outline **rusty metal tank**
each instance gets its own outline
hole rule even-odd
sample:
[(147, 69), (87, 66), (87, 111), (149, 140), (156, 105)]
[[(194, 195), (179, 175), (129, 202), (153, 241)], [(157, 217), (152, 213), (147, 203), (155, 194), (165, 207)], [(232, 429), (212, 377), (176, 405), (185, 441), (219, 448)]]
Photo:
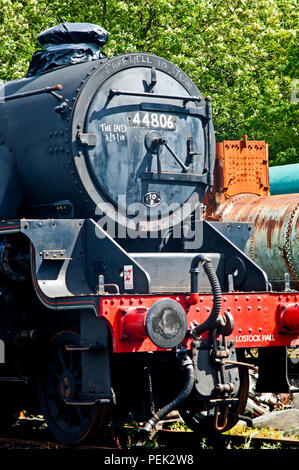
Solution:
[(218, 208), (217, 214), (222, 221), (247, 222), (252, 222), (254, 225), (254, 233), (248, 240), (245, 246), (245, 251), (248, 256), (265, 270), (274, 289), (280, 289), (288, 279), (284, 274), (288, 273), (292, 287), (299, 287), (299, 194), (287, 194), (271, 196), (258, 196), (251, 194), (236, 195)]
[(280, 290), (290, 283), (290, 288), (299, 288), (299, 193), (290, 194), (270, 195), (269, 184), (268, 151), (266, 142), (250, 141), (244, 136), (243, 141), (225, 141), (217, 144), (217, 155), (215, 169), (215, 186), (213, 191), (205, 196), (206, 212), (205, 219), (226, 222), (253, 222), (255, 231), (247, 241), (245, 247), (245, 253), (266, 272), (274, 290)]

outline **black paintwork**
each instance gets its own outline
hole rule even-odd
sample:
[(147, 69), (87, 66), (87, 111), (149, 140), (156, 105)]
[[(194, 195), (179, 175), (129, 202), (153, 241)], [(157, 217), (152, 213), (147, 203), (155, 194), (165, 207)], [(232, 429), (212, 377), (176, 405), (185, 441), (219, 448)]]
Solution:
[[(82, 392), (70, 398), (74, 406), (83, 403), (115, 402), (111, 386), (118, 387), (110, 373), (110, 337), (106, 323), (100, 318), (99, 297), (106, 291), (116, 294), (160, 294), (187, 293), (191, 291), (190, 269), (194, 258), (200, 253), (209, 258), (216, 272), (222, 291), (237, 289), (241, 291), (268, 291), (268, 281), (264, 272), (244, 254), (243, 248), (252, 231), (252, 224), (226, 224), (203, 221), (200, 208), (205, 191), (212, 187), (215, 156), (215, 144), (210, 101), (203, 98), (194, 83), (181, 71), (170, 62), (150, 54), (126, 54), (121, 56), (90, 61), (70, 66), (62, 66), (50, 71), (5, 84), (0, 90), (5, 99), (0, 102), (0, 221), (0, 273), (5, 290), (12, 281), (5, 272), (4, 259), (8, 240), (16, 244), (20, 263), (8, 263), (8, 267), (16, 270), (14, 278), (20, 280), (19, 267), (31, 260), (30, 288), (44, 308), (58, 311), (58, 315), (46, 319), (44, 329), (38, 321), (38, 326), (43, 332), (43, 345), (60, 326), (82, 332), (78, 343), (69, 347), (82, 352)], [(196, 277), (199, 292), (207, 292), (211, 287), (200, 265)], [(174, 203), (171, 227), (159, 231), (157, 225)], [(219, 377), (204, 355), (200, 366), (214, 381)], [(132, 285), (126, 285), (124, 281), (125, 265), (133, 268)], [(143, 210), (136, 220), (132, 204), (140, 203)], [(193, 204), (189, 212), (181, 213), (180, 208), (187, 202)], [(104, 215), (98, 206), (103, 203), (109, 203)], [(180, 237), (175, 237), (176, 229), (184, 226)], [(71, 379), (69, 375), (61, 376), (60, 381)], [(113, 365), (123, 362), (112, 357)], [(170, 371), (176, 362), (172, 357)], [(167, 390), (167, 398), (175, 392)], [(180, 379), (172, 390), (177, 391)], [(21, 367), (19, 362), (13, 373)]]

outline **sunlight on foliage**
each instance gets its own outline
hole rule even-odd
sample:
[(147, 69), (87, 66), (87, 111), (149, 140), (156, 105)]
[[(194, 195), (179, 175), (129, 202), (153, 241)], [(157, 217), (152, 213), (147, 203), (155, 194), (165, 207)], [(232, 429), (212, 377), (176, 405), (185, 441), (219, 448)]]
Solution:
[(269, 144), (270, 164), (298, 163), (298, 101), (293, 89), (298, 59), (298, 46), (296, 41), (297, 13), (295, 0), (232, 0), (228, 1), (178, 0), (127, 0), (0, 0), (0, 80), (16, 79), (25, 76), (32, 53), (40, 47), (36, 39), (38, 34), (45, 29), (62, 22), (89, 22), (99, 24), (110, 32), (110, 38), (103, 51), (109, 56), (129, 52), (147, 52), (159, 55), (173, 62), (191, 77), (204, 95), (208, 94), (212, 96), (217, 141), (225, 139), (241, 139), (244, 133), (251, 139), (265, 140)]

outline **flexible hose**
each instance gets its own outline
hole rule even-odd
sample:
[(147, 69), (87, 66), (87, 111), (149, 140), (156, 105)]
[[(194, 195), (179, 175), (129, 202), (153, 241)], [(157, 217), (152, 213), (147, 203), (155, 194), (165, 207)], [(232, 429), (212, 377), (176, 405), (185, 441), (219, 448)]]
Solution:
[(186, 378), (185, 383), (183, 388), (177, 397), (172, 401), (156, 412), (145, 424), (141, 430), (147, 432), (145, 433), (150, 433), (157, 422), (163, 418), (173, 410), (178, 408), (181, 403), (189, 396), (194, 386), (195, 378), (193, 363), (191, 359), (187, 354), (187, 352), (183, 353), (182, 363), (183, 367), (186, 371)]
[(213, 295), (213, 307), (211, 312), (208, 318), (201, 324), (194, 328), (192, 332), (194, 337), (198, 337), (204, 332), (214, 327), (221, 310), (222, 295), (221, 294), (221, 287), (217, 276), (211, 261), (210, 259), (205, 257), (202, 255), (197, 255), (192, 261), (190, 270), (192, 278), (191, 283), (191, 291), (193, 292), (197, 291), (197, 285), (196, 285), (198, 269), (197, 266), (201, 262), (204, 270), (209, 280), (211, 287)]

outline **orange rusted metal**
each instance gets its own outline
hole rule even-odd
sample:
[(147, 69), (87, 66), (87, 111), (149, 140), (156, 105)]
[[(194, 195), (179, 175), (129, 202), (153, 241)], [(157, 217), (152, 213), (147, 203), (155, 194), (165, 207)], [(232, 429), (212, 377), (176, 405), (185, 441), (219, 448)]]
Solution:
[(217, 212), (218, 208), (233, 197), (238, 195), (249, 194), (254, 194), (260, 196), (266, 196), (270, 194), (269, 185), (268, 154), (268, 145), (263, 141), (249, 141), (245, 134), (242, 141), (224, 141), (216, 144), (216, 156), (214, 174), (214, 186), (212, 192), (207, 192), (203, 201), (205, 205), (205, 220), (217, 220)]
[(222, 168), (222, 184), (223, 182), (222, 192), (229, 197), (242, 193), (250, 193), (264, 196), (269, 194), (268, 154), (268, 145), (263, 141), (248, 141), (245, 134), (242, 141), (224, 141), (216, 144), (216, 152), (218, 161), (218, 171)]

